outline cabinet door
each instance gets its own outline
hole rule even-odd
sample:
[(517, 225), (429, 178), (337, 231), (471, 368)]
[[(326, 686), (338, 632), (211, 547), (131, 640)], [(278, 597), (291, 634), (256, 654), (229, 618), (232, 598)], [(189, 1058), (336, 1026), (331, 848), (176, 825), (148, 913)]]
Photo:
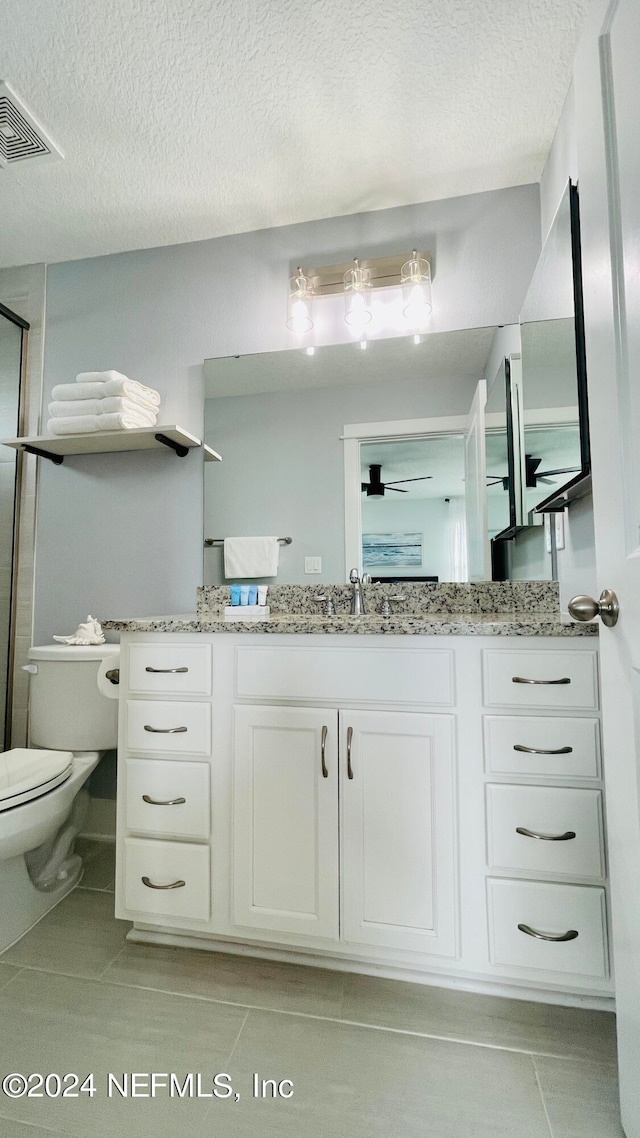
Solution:
[(234, 785), (234, 923), (244, 927), (337, 940), (339, 935), (338, 862), (338, 800), (337, 713), (331, 710), (260, 706), (235, 707)]
[(453, 718), (409, 713), (346, 711), (340, 713), (342, 822), (343, 940), (350, 942), (449, 956), (456, 955), (456, 915), (457, 911), (455, 773)]

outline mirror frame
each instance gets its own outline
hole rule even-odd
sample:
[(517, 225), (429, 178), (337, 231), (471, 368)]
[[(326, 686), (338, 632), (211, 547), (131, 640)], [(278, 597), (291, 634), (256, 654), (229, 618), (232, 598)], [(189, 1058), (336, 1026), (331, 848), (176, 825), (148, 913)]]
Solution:
[[(580, 225), (578, 185), (569, 181), (570, 220), (574, 309), (574, 331), (575, 337), (578, 416), (581, 469), (576, 475), (535, 506), (532, 513), (539, 514), (560, 512), (567, 508), (570, 502), (591, 492), (591, 462), (586, 354)], [(522, 456), (524, 454), (524, 421), (520, 440)]]

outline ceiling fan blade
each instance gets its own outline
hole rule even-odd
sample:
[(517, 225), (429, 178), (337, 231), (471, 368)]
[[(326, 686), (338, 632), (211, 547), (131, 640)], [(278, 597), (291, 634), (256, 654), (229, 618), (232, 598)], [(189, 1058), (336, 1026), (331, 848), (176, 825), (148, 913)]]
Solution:
[(390, 487), (402, 483), (432, 479), (433, 476), (421, 476), (419, 477), (406, 479), (396, 480), (393, 482), (386, 482), (385, 485)]
[(541, 472), (536, 476), (539, 478), (577, 472), (579, 471), (579, 468), (565, 468), (561, 469), (546, 470)]
[(389, 484), (385, 484), (385, 488), (394, 492), (405, 493), (409, 493), (409, 490), (399, 489), (394, 486)]

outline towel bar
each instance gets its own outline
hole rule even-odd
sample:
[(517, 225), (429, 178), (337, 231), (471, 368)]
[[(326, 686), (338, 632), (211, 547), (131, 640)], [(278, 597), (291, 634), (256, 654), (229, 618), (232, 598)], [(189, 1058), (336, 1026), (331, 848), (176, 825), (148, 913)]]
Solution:
[[(224, 545), (224, 539), (205, 538), (204, 543), (205, 547), (220, 546)], [(277, 539), (280, 544), (288, 545), (292, 544), (292, 537), (280, 537)]]

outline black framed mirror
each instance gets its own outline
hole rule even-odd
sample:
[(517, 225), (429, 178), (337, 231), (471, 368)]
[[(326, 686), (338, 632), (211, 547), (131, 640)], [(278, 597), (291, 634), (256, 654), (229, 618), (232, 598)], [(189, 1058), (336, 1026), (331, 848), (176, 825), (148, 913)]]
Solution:
[(589, 492), (591, 487), (591, 468), (582, 283), (578, 189), (576, 185), (568, 183), (553, 221), (531, 281), (520, 318), (522, 354), (522, 422), (519, 440), (523, 493), (523, 521), (532, 520), (536, 514), (563, 510), (571, 500)]

